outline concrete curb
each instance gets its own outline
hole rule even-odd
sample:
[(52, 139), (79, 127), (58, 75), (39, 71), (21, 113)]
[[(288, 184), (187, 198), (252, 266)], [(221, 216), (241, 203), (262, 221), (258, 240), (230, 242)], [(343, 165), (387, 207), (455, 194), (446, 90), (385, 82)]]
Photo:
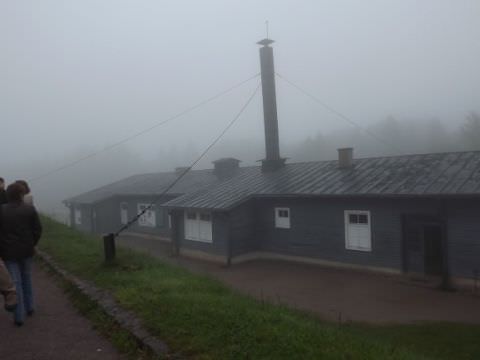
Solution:
[(179, 359), (179, 356), (172, 356), (167, 345), (149, 333), (143, 326), (140, 321), (133, 312), (126, 310), (119, 306), (113, 296), (107, 291), (100, 289), (88, 281), (82, 280), (64, 270), (53, 260), (51, 256), (44, 252), (37, 249), (36, 251), (38, 256), (61, 277), (73, 285), (83, 294), (95, 302), (110, 316), (135, 338), (142, 345), (150, 350), (156, 355), (162, 358), (172, 358)]

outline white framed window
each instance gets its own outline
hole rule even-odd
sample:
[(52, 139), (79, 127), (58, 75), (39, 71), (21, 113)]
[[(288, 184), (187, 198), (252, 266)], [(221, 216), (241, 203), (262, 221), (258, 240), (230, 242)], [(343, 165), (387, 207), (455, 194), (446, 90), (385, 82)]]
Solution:
[(127, 202), (124, 202), (120, 203), (120, 220), (122, 225), (124, 225), (128, 223), (128, 204)]
[(191, 240), (197, 240), (199, 235), (198, 222), (197, 217), (197, 213), (188, 211), (186, 212), (185, 213), (185, 238)]
[(212, 221), (210, 213), (202, 213), (190, 211), (186, 211), (185, 214), (184, 225), (185, 223), (185, 239), (191, 240), (212, 243)]
[(156, 209), (155, 205), (150, 206), (150, 204), (140, 203), (138, 204), (137, 205), (137, 214), (139, 214), (148, 208), (139, 218), (138, 221), (139, 226), (150, 227), (156, 227)]
[(347, 250), (371, 251), (371, 220), (370, 211), (358, 210), (344, 210), (345, 224), (345, 244)]
[(283, 208), (277, 207), (274, 209), (275, 215), (275, 227), (278, 228), (290, 228), (290, 209), (288, 208)]
[(200, 213), (199, 220), (199, 240), (202, 241), (208, 242), (212, 242), (212, 224), (211, 215), (208, 213)]
[(74, 221), (76, 225), (81, 225), (82, 223), (82, 214), (81, 209), (77, 208), (74, 211)]

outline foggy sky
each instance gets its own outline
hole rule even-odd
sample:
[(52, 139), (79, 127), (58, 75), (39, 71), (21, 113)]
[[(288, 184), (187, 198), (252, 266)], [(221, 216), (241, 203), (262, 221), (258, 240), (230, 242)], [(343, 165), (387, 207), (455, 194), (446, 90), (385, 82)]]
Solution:
[[(0, 0), (0, 169), (10, 165), (36, 160), (58, 165), (65, 154), (87, 154), (171, 116), (208, 97), (259, 72), (258, 46), (254, 43), (265, 37), (265, 20), (269, 21), (270, 37), (275, 40), (274, 49), (276, 70), (365, 127), (390, 115), (409, 118), (438, 118), (448, 125), (461, 121), (470, 110), (480, 110), (480, 2), (476, 0), (447, 0), (239, 1), (160, 1), (150, 0), (14, 1)], [(128, 147), (142, 158), (153, 159), (164, 149), (186, 143), (200, 149), (206, 146), (242, 106), (257, 84), (256, 80), (193, 113), (128, 143)], [(351, 126), (277, 79), (280, 136), (282, 144), (299, 141), (313, 134)], [(245, 138), (264, 141), (260, 92), (239, 122), (226, 136), (222, 143)]]

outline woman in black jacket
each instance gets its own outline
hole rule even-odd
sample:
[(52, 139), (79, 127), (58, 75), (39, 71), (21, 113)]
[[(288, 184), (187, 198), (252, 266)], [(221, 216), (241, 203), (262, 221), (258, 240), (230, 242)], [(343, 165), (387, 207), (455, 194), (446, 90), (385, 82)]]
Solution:
[(15, 183), (8, 186), (7, 191), (7, 197), (8, 203), (1, 206), (0, 213), (0, 255), (9, 271), (17, 289), (17, 300), (18, 304), (14, 314), (14, 318), (15, 324), (19, 326), (23, 325), (26, 314), (32, 315), (34, 311), (34, 305), (31, 276), (32, 258), (34, 254), (34, 249), (40, 238), (42, 230), (38, 214), (33, 206), (25, 204), (22, 200), (24, 190), (21, 185)]

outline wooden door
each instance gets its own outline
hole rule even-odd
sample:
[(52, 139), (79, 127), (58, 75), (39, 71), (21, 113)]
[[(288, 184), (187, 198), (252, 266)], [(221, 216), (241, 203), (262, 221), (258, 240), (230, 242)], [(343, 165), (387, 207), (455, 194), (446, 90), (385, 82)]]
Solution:
[(443, 247), (446, 240), (446, 234), (444, 230), (444, 222), (437, 217), (424, 215), (404, 215), (403, 234), (403, 267), (405, 272), (429, 275), (442, 275), (442, 267), (445, 261), (443, 251)]
[(425, 274), (430, 275), (441, 275), (442, 273), (443, 254), (442, 251), (442, 229), (440, 225), (424, 225), (423, 229), (424, 249)]

